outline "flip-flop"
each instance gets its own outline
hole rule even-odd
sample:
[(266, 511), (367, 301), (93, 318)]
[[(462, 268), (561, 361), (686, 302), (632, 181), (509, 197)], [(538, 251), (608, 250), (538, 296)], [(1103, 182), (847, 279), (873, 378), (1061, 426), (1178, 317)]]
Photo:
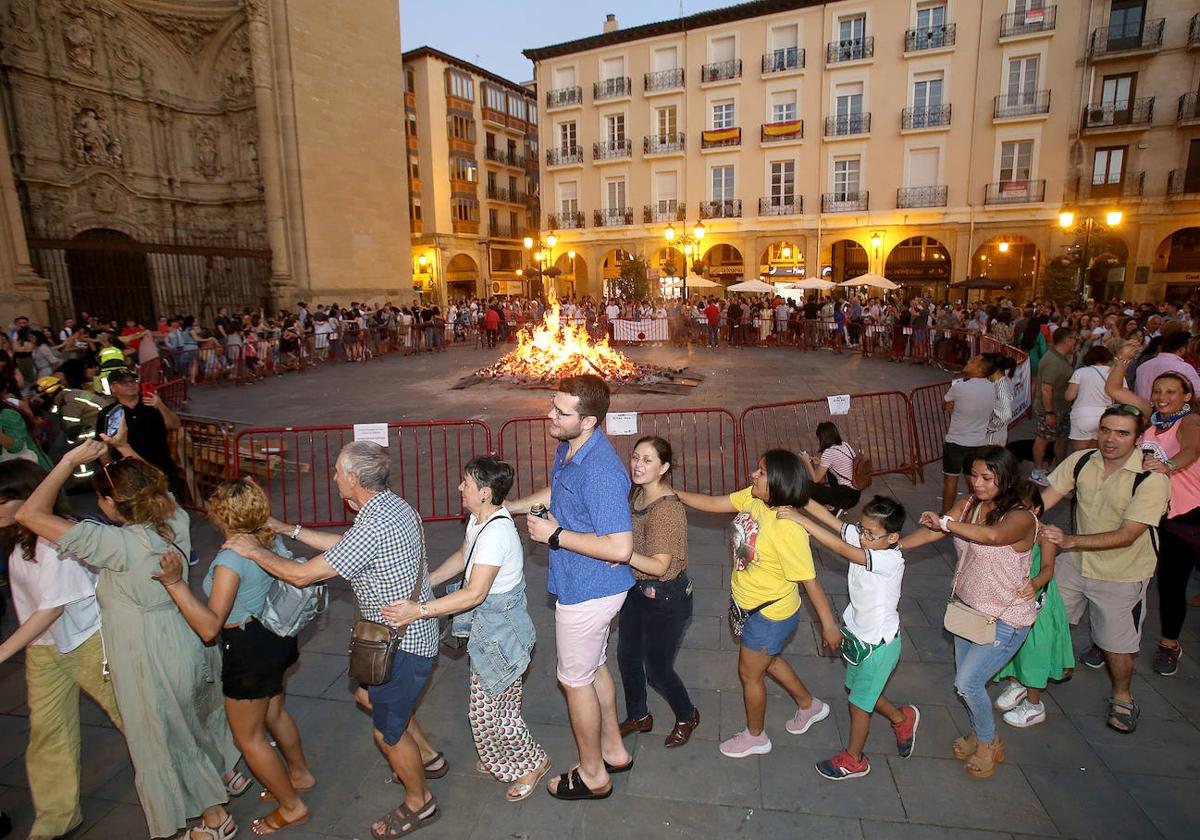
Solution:
[[(256, 836), (267, 836), (289, 828), (299, 826), (307, 823), (310, 817), (309, 813), (295, 820), (289, 821), (283, 815), (281, 809), (278, 808), (266, 817), (254, 820), (251, 824), (251, 832)], [(263, 832), (258, 830), (260, 825), (270, 830)]]
[[(506, 791), (506, 801), (514, 803), (524, 800), (532, 794), (546, 774), (550, 771), (552, 764), (548, 756), (546, 760), (538, 771), (536, 777), (532, 782), (527, 784), (519, 781), (514, 781)], [(515, 796), (511, 795), (515, 791), (519, 794)]]
[(561, 774), (558, 778), (558, 786), (553, 790), (548, 790), (549, 794), (554, 798), (567, 801), (596, 800), (608, 798), (614, 792), (611, 782), (602, 791), (592, 791), (583, 781), (580, 775), (578, 766), (569, 772)]
[[(267, 789), (264, 786), (264, 788), (259, 795), (260, 802), (266, 802), (277, 801), (276, 797)], [(299, 787), (293, 786), (295, 791), (299, 794), (313, 790), (316, 785), (315, 780), (313, 784), (305, 787)]]

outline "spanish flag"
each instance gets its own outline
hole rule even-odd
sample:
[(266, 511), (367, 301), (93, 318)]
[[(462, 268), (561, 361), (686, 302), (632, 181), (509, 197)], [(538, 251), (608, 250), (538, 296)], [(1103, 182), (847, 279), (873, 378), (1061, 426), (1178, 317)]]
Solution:
[(713, 143), (736, 142), (740, 141), (740, 127), (726, 129), (706, 130), (702, 132), (702, 140), (706, 143)]
[(801, 120), (795, 120), (793, 121), (763, 124), (761, 133), (765, 136), (774, 137), (788, 136), (801, 133), (803, 124)]

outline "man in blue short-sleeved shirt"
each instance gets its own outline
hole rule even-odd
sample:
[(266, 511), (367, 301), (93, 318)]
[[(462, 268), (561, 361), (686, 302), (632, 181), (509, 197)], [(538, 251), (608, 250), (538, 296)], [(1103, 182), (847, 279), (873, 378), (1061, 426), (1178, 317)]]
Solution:
[(530, 538), (549, 546), (548, 591), (557, 596), (556, 615), (557, 674), (567, 696), (569, 716), (580, 753), (580, 765), (549, 782), (549, 793), (560, 799), (606, 798), (611, 792), (610, 769), (627, 769), (632, 760), (621, 740), (617, 721), (615, 685), (605, 663), (609, 628), (634, 580), (628, 566), (633, 547), (632, 524), (627, 500), (630, 482), (625, 466), (600, 428), (609, 407), (609, 388), (599, 376), (585, 375), (561, 379), (548, 415), (550, 435), (560, 441), (556, 451), (550, 486), (507, 506), (512, 513), (527, 513), (535, 503), (550, 507), (547, 517), (527, 516)]

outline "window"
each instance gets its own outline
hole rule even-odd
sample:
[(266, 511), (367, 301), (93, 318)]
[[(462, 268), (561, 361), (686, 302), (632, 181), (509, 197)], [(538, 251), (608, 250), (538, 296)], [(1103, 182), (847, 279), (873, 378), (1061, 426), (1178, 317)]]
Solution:
[(790, 49), (793, 50), (798, 46), (798, 37), (797, 26), (794, 24), (775, 26), (771, 27), (769, 41), (772, 51), (776, 52)]
[(413, 68), (409, 67), (405, 69), (405, 91), (408, 93), (415, 93), (415, 76)]
[(908, 186), (914, 187), (935, 186), (939, 184), (940, 148), (928, 148), (926, 149), (914, 149), (909, 152), (908, 181)]
[(625, 140), (625, 117), (623, 113), (611, 114), (605, 117), (605, 137), (610, 147), (615, 147), (623, 145)]
[(735, 199), (735, 167), (731, 165), (711, 167), (711, 201), (730, 201)]
[(865, 34), (865, 16), (863, 15), (845, 17), (840, 19), (838, 25), (838, 36), (839, 40), (843, 46), (854, 42), (861, 42)]
[(488, 149), (496, 149), (496, 135), (491, 132), (485, 132), (485, 147)]
[(715, 38), (710, 42), (710, 51), (711, 63), (716, 63), (735, 60), (736, 56), (736, 40), (734, 35), (728, 35)]
[(412, 197), (410, 204), (410, 217), (415, 221), (420, 221), (422, 218), (422, 214), (421, 199), (418, 197)]
[(570, 216), (576, 214), (579, 208), (578, 201), (578, 182), (570, 181), (559, 184), (559, 202), (560, 212), (565, 216)]
[(419, 179), (419, 169), (418, 158), (414, 156), (410, 156), (409, 161), (410, 173), (410, 177), (414, 179)]
[(657, 133), (660, 140), (664, 142), (678, 132), (677, 110), (677, 105), (663, 106), (656, 109), (656, 119)]
[(1126, 147), (1113, 147), (1109, 148), (1099, 148), (1094, 151), (1092, 182), (1093, 186), (1104, 185), (1117, 185), (1123, 183), (1123, 176)]
[(559, 124), (559, 133), (560, 149), (565, 153), (569, 153), (573, 147), (577, 146), (577, 131), (575, 121), (568, 121)]
[(457, 196), (452, 197), (452, 210), (453, 218), (458, 221), (469, 222), (478, 222), (479, 218), (479, 204), (476, 199)]
[(1010, 105), (1034, 103), (1038, 86), (1039, 56), (1029, 56), (1009, 60), (1007, 91)]
[(678, 173), (674, 171), (654, 173), (655, 207), (659, 213), (669, 213), (677, 207), (678, 201)]
[(469, 101), (474, 101), (474, 86), (472, 78), (468, 75), (463, 74), (452, 70), (447, 70), (447, 93), (452, 96)]
[(452, 113), (448, 116), (449, 130), (449, 136), (453, 139), (471, 142), (475, 142), (475, 124), (472, 117), (456, 113)]
[(775, 123), (791, 122), (796, 120), (796, 94), (794, 90), (775, 92), (770, 95), (770, 122)]
[(515, 234), (518, 228), (518, 215), (516, 212), (510, 211), (508, 215), (510, 230)]
[(497, 209), (488, 209), (488, 224), (490, 233), (495, 233), (499, 223), (499, 218)]
[[(461, 157), (451, 157), (450, 161), (451, 167), (451, 177), (457, 180), (471, 182), (473, 183), (477, 181), (477, 163), (473, 159)], [(488, 172), (489, 185), (492, 185), (492, 173)]]
[(835, 158), (833, 177), (834, 197), (835, 201), (850, 201), (857, 200), (860, 186), (860, 159), (857, 157)]
[(662, 47), (653, 49), (652, 58), (652, 67), (654, 72), (659, 72), (678, 69), (678, 48), (674, 46)]
[(848, 118), (854, 115), (861, 115), (863, 107), (863, 83), (853, 83), (851, 84), (838, 85), (835, 89), (835, 113), (839, 120)]
[(517, 196), (519, 194), (517, 177), (513, 176), (509, 176), (508, 181), (508, 189), (510, 198)]
[(506, 149), (509, 162), (512, 163), (516, 161), (517, 155), (516, 141), (512, 139), (507, 139), (507, 147)]
[(408, 113), (406, 120), (406, 132), (409, 137), (417, 137), (417, 119), (415, 113)]
[(795, 161), (788, 160), (786, 161), (773, 161), (770, 165), (770, 192), (771, 204), (775, 206), (793, 203), (795, 194)]
[(918, 7), (916, 19), (916, 28), (919, 30), (925, 30), (940, 29), (945, 25), (946, 11), (946, 7), (939, 3)]
[(523, 121), (526, 117), (526, 103), (523, 98), (509, 93), (508, 98), (508, 114)]
[(490, 85), (484, 85), (485, 107), (490, 110), (503, 113), (505, 109), (505, 96), (504, 92)]
[(573, 66), (555, 68), (554, 75), (555, 88), (569, 88), (577, 86), (575, 69)]
[(1109, 42), (1128, 40), (1136, 43), (1140, 41), (1145, 20), (1145, 0), (1112, 0), (1109, 22)]
[(1119, 112), (1129, 110), (1131, 100), (1133, 96), (1136, 80), (1136, 74), (1120, 74), (1122, 75), (1108, 76), (1104, 77), (1101, 88), (1101, 105)]
[(919, 111), (926, 111), (938, 108), (942, 103), (943, 77), (941, 72), (916, 75), (914, 79), (913, 96), (912, 106)]
[(624, 76), (624, 59), (621, 57), (603, 59), (601, 69), (603, 79), (616, 79)]
[(722, 129), (735, 127), (734, 99), (717, 101), (712, 104), (712, 129)]
[(1002, 143), (999, 179), (1001, 183), (1014, 182), (1027, 182), (1031, 176), (1031, 168), (1033, 144), (1033, 140), (1023, 140)]
[(624, 178), (614, 178), (605, 180), (605, 192), (606, 208), (610, 210), (617, 210), (626, 208), (626, 183)]

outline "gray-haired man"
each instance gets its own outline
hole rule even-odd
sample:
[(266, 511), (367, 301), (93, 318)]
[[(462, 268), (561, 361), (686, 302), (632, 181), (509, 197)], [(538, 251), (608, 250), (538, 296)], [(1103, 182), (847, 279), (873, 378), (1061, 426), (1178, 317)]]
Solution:
[[(372, 442), (355, 441), (341, 449), (333, 473), (340, 496), (358, 513), (352, 526), (341, 535), (294, 526), (272, 519), (271, 528), (323, 553), (301, 564), (274, 554), (249, 535), (234, 535), (224, 545), (254, 561), (273, 576), (301, 587), (339, 575), (351, 583), (364, 618), (383, 623), (382, 605), (411, 598), (417, 578), (425, 563), (426, 545), (419, 515), (388, 487), (390, 463), (386, 449)], [(375, 835), (404, 833), (437, 816), (437, 805), (425, 782), (427, 768), (434, 776), (442, 767), (423, 766), (422, 745), (430, 751), (413, 717), (414, 706), (432, 672), (437, 653), (438, 631), (437, 619), (425, 618), (412, 622), (395, 657), (391, 681), (359, 691), (359, 698), (372, 709), (375, 739), (405, 789), (405, 801), (373, 826)], [(427, 573), (418, 600), (424, 602), (433, 599)]]

